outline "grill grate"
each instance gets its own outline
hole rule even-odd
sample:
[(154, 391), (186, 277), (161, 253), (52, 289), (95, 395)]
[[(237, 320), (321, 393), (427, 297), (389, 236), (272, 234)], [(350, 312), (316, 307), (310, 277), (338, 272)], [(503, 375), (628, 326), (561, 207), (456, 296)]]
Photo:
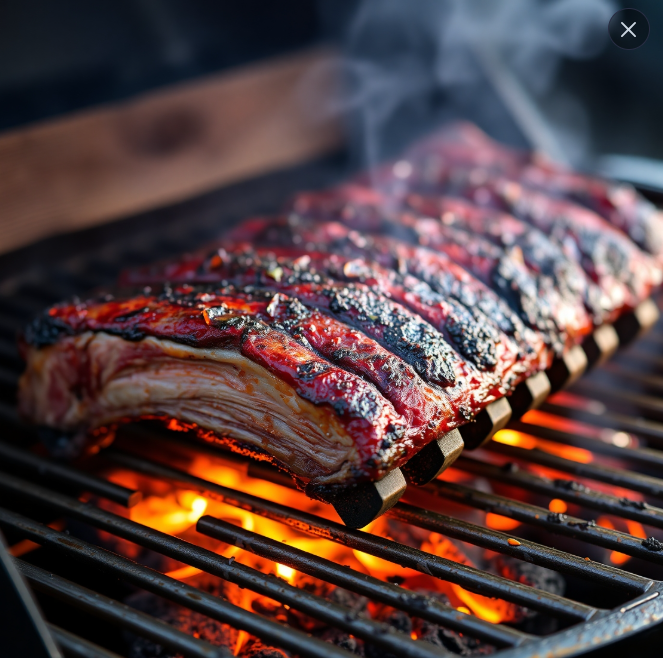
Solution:
[[(236, 488), (223, 486), (175, 467), (164, 455), (171, 449), (222, 460), (252, 476), (291, 487), (290, 481), (268, 467), (245, 461), (176, 433), (158, 432), (146, 426), (128, 426), (120, 440), (92, 460), (176, 485), (299, 531), (457, 585), (470, 591), (521, 605), (558, 620), (559, 630), (547, 636), (485, 621), (424, 595), (211, 516), (202, 516), (197, 525), (200, 546), (142, 525), (103, 507), (103, 499), (128, 508), (138, 503), (142, 493), (108, 481), (97, 468), (67, 465), (15, 446), (36, 441), (33, 431), (19, 424), (15, 408), (15, 386), (22, 367), (14, 345), (16, 331), (43, 305), (111, 281), (122, 266), (170, 255), (209, 240), (220, 224), (259, 210), (271, 210), (289, 191), (326, 182), (338, 170), (327, 163), (243, 184), (191, 204), (80, 235), (70, 252), (54, 255), (42, 244), (25, 253), (22, 267), (13, 255), (0, 262), (6, 280), (0, 286), (0, 412), (5, 432), (0, 447), (0, 527), (18, 540), (35, 542), (41, 549), (14, 559), (33, 588), (120, 629), (133, 632), (189, 657), (232, 655), (102, 593), (30, 562), (33, 554), (60, 555), (175, 602), (301, 656), (349, 656), (349, 652), (306, 633), (243, 608), (92, 543), (90, 531), (67, 534), (62, 518), (118, 537), (272, 599), (365, 641), (392, 655), (422, 658), (453, 655), (444, 648), (414, 639), (391, 626), (356, 614), (349, 608), (206, 549), (203, 540), (207, 536), (489, 644), (506, 658), (580, 653), (654, 625), (663, 615), (663, 554), (655, 543), (614, 527), (595, 525), (591, 519), (602, 513), (617, 522), (638, 522), (654, 535), (663, 528), (663, 509), (655, 505), (663, 496), (663, 449), (663, 404), (657, 396), (663, 386), (663, 326), (541, 407), (547, 422), (528, 417), (508, 427), (547, 443), (549, 450), (492, 441), (481, 454), (459, 458), (453, 470), (502, 487), (499, 494), (446, 478), (427, 485), (390, 510), (388, 516), (402, 523), (559, 572), (577, 586), (569, 596), (561, 596), (364, 531), (353, 530), (321, 517)], [(109, 657), (117, 654), (65, 629), (49, 624), (55, 637), (69, 655)], [(527, 537), (512, 543), (508, 534), (470, 520), (455, 510), (481, 511), (520, 521)], [(615, 551), (633, 558), (621, 568), (585, 558), (595, 550)], [(581, 595), (584, 587), (610, 591), (616, 603), (605, 610)], [(541, 503), (554, 498), (576, 506), (584, 518), (552, 512)], [(563, 454), (564, 447), (589, 452), (592, 461), (576, 461)], [(148, 454), (155, 440), (165, 449)], [(57, 253), (58, 238), (45, 244)], [(447, 506), (454, 515), (441, 513)]]

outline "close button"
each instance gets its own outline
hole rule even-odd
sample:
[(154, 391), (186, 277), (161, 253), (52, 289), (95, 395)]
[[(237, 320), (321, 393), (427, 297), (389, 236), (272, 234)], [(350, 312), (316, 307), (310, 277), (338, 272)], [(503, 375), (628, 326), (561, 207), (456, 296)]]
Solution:
[(649, 36), (649, 24), (643, 13), (635, 9), (624, 9), (615, 13), (612, 17), (609, 23), (609, 33), (613, 43), (619, 47), (625, 49), (635, 49), (643, 45)]

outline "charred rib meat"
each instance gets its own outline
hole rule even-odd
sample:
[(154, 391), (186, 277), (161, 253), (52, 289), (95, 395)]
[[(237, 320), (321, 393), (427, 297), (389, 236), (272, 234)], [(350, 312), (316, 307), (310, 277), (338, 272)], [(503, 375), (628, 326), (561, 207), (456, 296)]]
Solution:
[(476, 179), (486, 175), (502, 177), (558, 198), (564, 198), (586, 207), (598, 214), (614, 226), (623, 231), (642, 249), (660, 260), (663, 256), (663, 214), (651, 203), (638, 194), (632, 186), (585, 175), (566, 169), (532, 153), (516, 150), (494, 141), (475, 126), (468, 123), (454, 123), (419, 143), (406, 155), (424, 175), (434, 177), (442, 170), (457, 172), (471, 168)]
[[(83, 431), (137, 417), (175, 417), (225, 439), (235, 449), (266, 455), (283, 466), (312, 492), (315, 487), (365, 479), (377, 479), (421, 448), (421, 427), (413, 428), (371, 382), (320, 357), (313, 349), (284, 331), (268, 309), (275, 294), (217, 292), (188, 288), (166, 289), (161, 295), (141, 294), (125, 299), (99, 300), (81, 304), (64, 304), (51, 309), (27, 328), (23, 348), (28, 366), (20, 384), (20, 412), (31, 421), (66, 431)], [(453, 418), (450, 404), (441, 396), (424, 411), (434, 409), (440, 424)], [(416, 395), (410, 387), (403, 386), (404, 395)], [(386, 357), (375, 350), (375, 364)]]
[[(532, 157), (499, 147), (472, 130), (455, 141), (443, 135), (413, 150), (407, 159), (381, 169), (375, 178), (383, 189), (378, 191), (356, 182), (324, 192), (298, 194), (285, 215), (244, 221), (221, 242), (192, 255), (126, 273), (116, 294), (52, 307), (27, 328), (21, 343), (28, 366), (20, 385), (20, 412), (30, 421), (74, 434), (139, 418), (175, 418), (207, 439), (281, 465), (310, 495), (324, 498), (338, 486), (378, 480), (455, 428), (473, 419), (480, 411), (584, 339), (594, 328), (640, 303), (660, 281), (663, 246), (656, 246), (657, 216), (634, 210), (623, 199), (607, 213), (604, 198), (611, 195), (597, 182), (539, 165)], [(656, 258), (643, 253), (620, 230), (624, 229)]]
[[(579, 271), (553, 244), (548, 247), (558, 258), (557, 280), (545, 272), (532, 268), (524, 257), (525, 239), (521, 245), (514, 239), (505, 244), (497, 244), (494, 238), (484, 230), (485, 235), (455, 213), (459, 221), (448, 223), (438, 218), (424, 216), (399, 204), (391, 209), (389, 198), (357, 186), (347, 186), (329, 193), (299, 195), (294, 203), (295, 212), (305, 217), (340, 221), (357, 230), (391, 235), (411, 244), (423, 246), (429, 250), (446, 256), (468, 271), (502, 298), (527, 326), (539, 333), (553, 351), (559, 354), (567, 345), (575, 343), (591, 330), (592, 323), (583, 304), (583, 299), (570, 289), (575, 285), (582, 285), (583, 273), (579, 274), (580, 282), (576, 284), (570, 282), (571, 276), (563, 268)], [(534, 240), (547, 244), (545, 236), (539, 234)], [(526, 239), (531, 232), (524, 231)]]

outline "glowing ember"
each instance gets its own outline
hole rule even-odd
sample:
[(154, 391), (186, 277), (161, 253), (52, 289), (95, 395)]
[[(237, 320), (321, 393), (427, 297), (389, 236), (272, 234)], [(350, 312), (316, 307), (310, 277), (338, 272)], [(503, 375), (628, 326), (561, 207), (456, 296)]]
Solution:
[[(330, 585), (311, 578), (286, 565), (273, 562), (234, 545), (229, 545), (198, 534), (194, 525), (205, 513), (260, 535), (289, 545), (382, 580), (399, 583), (403, 588), (436, 592), (461, 613), (475, 616), (491, 623), (516, 623), (522, 620), (523, 610), (519, 605), (473, 593), (456, 584), (407, 568), (329, 540), (304, 534), (294, 527), (260, 516), (189, 489), (182, 489), (168, 483), (136, 475), (129, 471), (117, 470), (109, 476), (114, 482), (144, 491), (144, 500), (125, 512), (134, 521), (195, 543), (204, 542), (206, 548), (267, 574), (272, 574), (297, 587), (311, 587), (311, 580), (324, 588)], [(247, 465), (205, 455), (188, 453), (172, 463), (194, 475), (228, 488), (248, 492), (255, 496), (335, 521), (339, 520), (332, 507), (311, 499), (301, 492), (251, 474)], [(402, 542), (443, 558), (475, 568), (486, 568), (484, 560), (493, 559), (494, 554), (474, 548), (466, 550), (461, 544), (439, 534), (420, 531), (382, 516), (364, 530), (369, 533)], [(509, 430), (498, 432), (496, 440), (528, 449), (539, 449), (583, 462), (591, 461), (591, 453)], [(279, 607), (278, 603), (244, 588), (240, 595), (239, 606), (264, 614)], [(485, 523), (489, 528), (508, 533), (522, 525), (516, 520), (493, 512), (485, 514)], [(171, 577), (183, 580), (200, 572), (193, 567), (175, 564), (164, 570)], [(445, 480), (467, 483), (472, 476), (455, 469), (445, 472)], [(237, 656), (253, 638), (240, 632), (234, 649)], [(548, 504), (551, 511), (565, 513), (567, 503), (555, 498)], [(517, 539), (509, 537), (508, 542), (513, 548), (521, 545)], [(508, 577), (519, 578), (518, 573), (509, 573)], [(633, 535), (636, 529), (628, 528)]]
[[(293, 528), (188, 490), (146, 491), (145, 486), (138, 487), (135, 474), (119, 470), (111, 474), (110, 479), (126, 486), (142, 488), (146, 494), (141, 502), (128, 511), (132, 520), (170, 534), (183, 536), (190, 541), (197, 521), (204, 513), (292, 546), (381, 579), (399, 582), (404, 587), (423, 588), (446, 595), (454, 607), (466, 614), (471, 614), (493, 623), (518, 621), (520, 611), (517, 605), (472, 593), (457, 585), (445, 582), (414, 570), (402, 567), (374, 556), (325, 539), (303, 535)], [(191, 473), (224, 486), (250, 492), (254, 495), (334, 520), (338, 520), (332, 507), (312, 500), (300, 492), (262, 479), (250, 477), (245, 470), (197, 455), (186, 469)], [(294, 569), (259, 557), (237, 547), (220, 543), (213, 550), (228, 558), (233, 557), (244, 564), (279, 577), (296, 586), (303, 576)], [(477, 566), (452, 541), (434, 533), (426, 533), (426, 537), (417, 547), (441, 557), (471, 566)], [(487, 524), (496, 529), (511, 530), (520, 525), (517, 521), (495, 514), (487, 514)], [(390, 526), (385, 517), (381, 517), (364, 530), (373, 534), (390, 538)], [(169, 576), (182, 580), (196, 575), (200, 571), (188, 565), (166, 572)], [(249, 609), (267, 598), (243, 589), (241, 606)], [(248, 635), (240, 634), (236, 648), (236, 654), (247, 641)], [(458, 473), (459, 480), (466, 477)]]
[(567, 512), (568, 506), (566, 502), (560, 499), (552, 499), (548, 505), (550, 512), (556, 513), (563, 514)]
[(529, 450), (538, 449), (548, 453), (554, 455), (573, 461), (581, 463), (588, 463), (593, 461), (593, 454), (588, 450), (558, 443), (546, 440), (513, 430), (508, 429), (497, 432), (493, 438), (496, 441), (505, 444), (520, 447)]
[[(596, 521), (599, 526), (613, 530), (620, 530), (640, 539), (646, 539), (647, 536), (643, 527), (640, 523), (630, 520), (615, 519), (614, 521), (610, 518), (606, 516), (601, 516)], [(617, 551), (611, 551), (609, 558), (612, 563), (616, 565), (623, 565), (631, 559), (631, 556), (625, 554)], [(617, 525), (626, 527), (617, 527)]]
[(182, 492), (172, 493), (165, 497), (148, 496), (137, 505), (130, 510), (130, 518), (137, 522), (165, 533), (177, 535), (194, 525), (205, 512), (208, 505), (207, 500), (191, 490)]
[(295, 574), (295, 570), (291, 568), (277, 563), (276, 570), (277, 575), (283, 578), (289, 582), (293, 582)]
[(521, 525), (519, 521), (500, 515), (492, 513), (487, 513), (485, 521), (487, 526), (490, 528), (501, 531), (509, 531), (515, 529)]
[[(518, 618), (517, 607), (510, 603), (497, 599), (482, 596), (467, 590), (458, 585), (451, 583), (438, 583), (441, 587), (452, 599), (456, 598), (469, 613), (494, 624), (513, 621)], [(472, 561), (449, 540), (436, 533), (432, 533), (427, 541), (420, 547), (425, 551), (433, 553), (441, 557), (470, 566), (475, 566)]]
[(622, 448), (639, 446), (636, 437), (623, 431), (619, 431), (595, 426), (573, 419), (567, 418), (538, 410), (532, 410), (523, 416), (522, 420), (529, 424), (587, 437), (609, 443)]

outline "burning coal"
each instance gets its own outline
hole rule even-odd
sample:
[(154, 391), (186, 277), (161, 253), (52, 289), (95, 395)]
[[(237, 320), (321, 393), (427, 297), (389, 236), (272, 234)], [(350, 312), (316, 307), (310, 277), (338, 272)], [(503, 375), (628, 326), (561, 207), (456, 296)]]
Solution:
[[(109, 479), (126, 486), (139, 488), (146, 494), (141, 502), (129, 510), (114, 507), (114, 512), (129, 515), (132, 520), (205, 547), (221, 555), (283, 580), (289, 584), (346, 607), (354, 614), (389, 624), (412, 638), (435, 644), (460, 655), (484, 655), (495, 651), (490, 645), (418, 618), (412, 613), (394, 609), (250, 552), (243, 546), (226, 544), (196, 532), (196, 524), (203, 514), (221, 520), (385, 581), (390, 582), (492, 623), (522, 624), (538, 616), (520, 606), (474, 593), (459, 586), (325, 539), (306, 535), (294, 528), (189, 490), (145, 477), (120, 467), (109, 473)], [(433, 554), (559, 594), (564, 593), (563, 577), (544, 569), (501, 556), (382, 516), (367, 529), (372, 533)], [(158, 568), (169, 576), (205, 589), (216, 586), (220, 595), (248, 610), (318, 637), (366, 658), (384, 655), (364, 641), (309, 617), (290, 607), (249, 590), (218, 582), (212, 584), (207, 573), (166, 559)], [(195, 452), (186, 466), (187, 472), (213, 482), (330, 519), (335, 519), (332, 507), (310, 499), (299, 491), (251, 476), (247, 470)], [(173, 604), (165, 604), (152, 595), (136, 594), (129, 602), (160, 617), (184, 631), (199, 634), (213, 643), (231, 646), (236, 656), (258, 658), (282, 658), (285, 653), (242, 631), (233, 633), (217, 622), (207, 624), (196, 614)], [(103, 536), (104, 542), (113, 542), (113, 549), (140, 561), (149, 561), (151, 556), (135, 554), (135, 546), (111, 536)], [(132, 643), (132, 654), (139, 658), (170, 655), (156, 652), (153, 644), (142, 640)], [(467, 480), (467, 476), (452, 471), (450, 477)], [(177, 462), (181, 468), (184, 460), (179, 456)]]

